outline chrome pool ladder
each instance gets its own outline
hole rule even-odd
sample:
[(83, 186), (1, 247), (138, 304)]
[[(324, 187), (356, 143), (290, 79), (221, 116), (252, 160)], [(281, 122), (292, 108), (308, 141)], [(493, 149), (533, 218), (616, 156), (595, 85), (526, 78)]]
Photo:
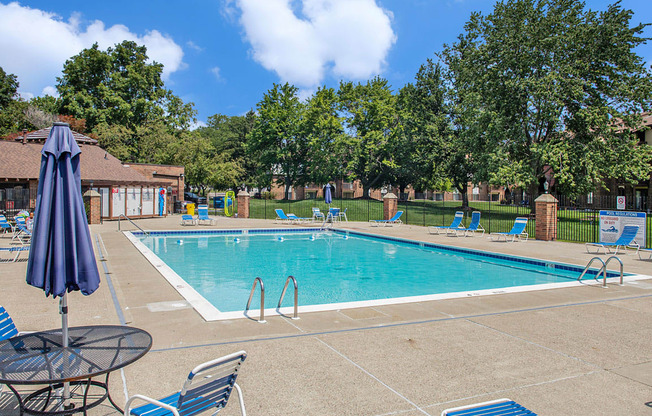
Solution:
[(594, 278), (597, 282), (599, 274), (602, 272), (603, 276), (603, 283), (602, 287), (607, 288), (606, 280), (607, 278), (607, 267), (611, 260), (617, 260), (620, 264), (620, 285), (623, 285), (624, 265), (622, 261), (616, 256), (610, 256), (605, 262), (599, 257), (593, 257), (588, 263), (584, 270), (578, 278), (577, 280), (580, 281), (595, 260), (598, 260), (602, 265), (596, 274)]
[(280, 308), (290, 281), (292, 280), (294, 288), (294, 311), (292, 319), (300, 319), (298, 316), (298, 287), (296, 279), (290, 275), (286, 280), (284, 287), (277, 306), (277, 310), (281, 309)]
[(260, 323), (266, 323), (264, 315), (264, 307), (265, 291), (263, 282), (260, 277), (256, 277), (253, 284), (247, 304), (245, 310), (245, 315), (249, 308), (255, 291), (256, 285), (259, 281), (260, 284), (261, 296), (260, 303), (260, 313), (258, 321)]

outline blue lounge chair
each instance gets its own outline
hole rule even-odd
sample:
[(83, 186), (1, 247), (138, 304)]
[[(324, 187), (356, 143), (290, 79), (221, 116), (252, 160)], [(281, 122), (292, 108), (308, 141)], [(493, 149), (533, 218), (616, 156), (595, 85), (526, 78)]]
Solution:
[(3, 306), (0, 306), (0, 340), (5, 340), (13, 337), (19, 334), (14, 322), (11, 317)]
[(398, 211), (393, 217), (387, 220), (370, 220), (370, 225), (375, 226), (383, 225), (388, 226), (392, 226), (395, 224), (399, 225), (403, 223), (400, 219), (403, 213), (403, 211)]
[(183, 214), (181, 220), (181, 225), (195, 225), (197, 224), (195, 218), (191, 215), (187, 214)]
[(473, 211), (471, 218), (471, 221), (468, 227), (464, 228), (455, 228), (447, 230), (447, 234), (455, 236), (459, 236), (463, 235), (465, 237), (469, 235), (474, 236), (476, 232), (481, 232), (483, 237), (485, 230), (480, 224), (481, 212), (477, 211)]
[(7, 262), (16, 262), (23, 251), (28, 251), (30, 247), (28, 246), (23, 246), (19, 247), (0, 247), (0, 253), (10, 253), (10, 256), (13, 255), (13, 258), (5, 259), (0, 259), (0, 263)]
[(348, 219), (346, 213), (348, 209), (349, 208), (345, 208), (344, 210), (339, 212), (338, 215), (338, 220), (342, 221), (340, 220), (343, 218), (347, 223), (348, 221)]
[[(207, 362), (198, 366), (191, 371), (181, 390), (174, 394), (158, 400), (141, 395), (135, 395), (129, 398), (126, 404), (124, 415), (145, 416), (191, 416), (209, 411), (213, 414), (217, 413), (227, 405), (234, 389), (238, 392), (241, 415), (246, 416), (246, 412), (242, 392), (236, 381), (240, 367), (246, 358), (246, 351), (240, 351), (221, 358)], [(131, 407), (135, 400), (140, 400), (149, 403), (135, 408)]]
[(441, 414), (443, 416), (504, 416), (510, 415), (511, 416), (532, 415), (536, 416), (536, 414), (519, 404), (509, 399), (500, 399), (498, 400), (490, 401), (471, 405), (453, 408), (444, 410)]
[(287, 216), (290, 221), (298, 223), (312, 221), (312, 218), (303, 217), (299, 217), (294, 214), (290, 213), (288, 213)]
[[(616, 241), (612, 243), (586, 243), (586, 249), (588, 253), (594, 254), (598, 254), (601, 248), (605, 250), (605, 253), (612, 253), (610, 248), (615, 247), (615, 251), (614, 254), (617, 254), (620, 247), (626, 250), (627, 247), (640, 249), (640, 245), (635, 240), (637, 234), (640, 226), (634, 225), (625, 225), (620, 235)], [(589, 246), (597, 247), (597, 250), (593, 253), (589, 250)]]
[(275, 220), (276, 223), (289, 223), (293, 221), (284, 213), (283, 209), (275, 209), (275, 214), (276, 212), (277, 217)]
[[(640, 260), (652, 260), (652, 249), (647, 249), (638, 247), (637, 253), (639, 257)], [(643, 258), (641, 255), (642, 252), (648, 256), (647, 258)]]
[(16, 223), (14, 230), (14, 234), (11, 240), (17, 239), (22, 245), (26, 245), (31, 242), (32, 232), (26, 226), (21, 223)]
[(438, 234), (444, 231), (448, 233), (451, 230), (465, 229), (462, 223), (465, 214), (461, 211), (457, 211), (454, 216), (452, 223), (448, 226), (432, 226), (428, 227), (429, 234)]
[(312, 217), (313, 221), (322, 220), (326, 219), (324, 215), (318, 207), (313, 207), (312, 210)]
[(0, 214), (0, 230), (1, 230), (3, 234), (10, 233), (13, 235), (13, 228), (9, 222), (7, 220), (5, 216)]
[(208, 206), (206, 205), (198, 205), (197, 212), (198, 216), (197, 217), (197, 223), (201, 225), (203, 223), (209, 223), (206, 225), (213, 225), (215, 220), (208, 215)]
[(517, 241), (515, 239), (521, 240), (524, 236), (526, 242), (528, 238), (528, 234), (525, 230), (527, 224), (528, 218), (524, 217), (517, 217), (512, 228), (509, 232), (492, 233), (490, 237), (493, 240), (498, 241), (503, 237), (507, 243), (509, 237), (511, 237), (511, 242)]

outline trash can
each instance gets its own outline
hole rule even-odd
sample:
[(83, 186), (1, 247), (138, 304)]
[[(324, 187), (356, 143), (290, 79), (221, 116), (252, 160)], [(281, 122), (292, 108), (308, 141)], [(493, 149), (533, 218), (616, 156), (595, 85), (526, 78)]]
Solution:
[(196, 215), (195, 214), (195, 205), (194, 203), (190, 203), (186, 205), (187, 213), (188, 214), (192, 216)]

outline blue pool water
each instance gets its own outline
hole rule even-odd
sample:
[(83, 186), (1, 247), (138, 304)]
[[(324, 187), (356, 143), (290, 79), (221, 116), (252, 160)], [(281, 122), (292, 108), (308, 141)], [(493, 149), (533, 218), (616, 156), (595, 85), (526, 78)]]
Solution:
[[(434, 245), (331, 231), (283, 232), (265, 230), (259, 234), (249, 233), (164, 234), (141, 238), (142, 242), (198, 292), (222, 312), (244, 310), (255, 276), (263, 279), (266, 291), (266, 308), (275, 308), (288, 275), (293, 275), (298, 281), (301, 306), (384, 299), (560, 282), (575, 282), (582, 269), (572, 266)], [(282, 306), (292, 306), (292, 294), (289, 289)], [(259, 297), (257, 293), (250, 309), (259, 309)]]

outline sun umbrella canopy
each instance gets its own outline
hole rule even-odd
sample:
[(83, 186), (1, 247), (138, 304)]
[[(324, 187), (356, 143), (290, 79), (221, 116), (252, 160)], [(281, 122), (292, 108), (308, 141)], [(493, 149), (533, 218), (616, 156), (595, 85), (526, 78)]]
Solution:
[(99, 274), (95, 258), (81, 191), (80, 150), (67, 123), (55, 123), (43, 147), (29, 259), (26, 278), (29, 285), (42, 288), (47, 296), (60, 297), (69, 292), (79, 290), (85, 295), (91, 295), (99, 286)]
[(325, 203), (330, 205), (332, 202), (331, 186), (330, 184), (326, 184), (324, 194)]

